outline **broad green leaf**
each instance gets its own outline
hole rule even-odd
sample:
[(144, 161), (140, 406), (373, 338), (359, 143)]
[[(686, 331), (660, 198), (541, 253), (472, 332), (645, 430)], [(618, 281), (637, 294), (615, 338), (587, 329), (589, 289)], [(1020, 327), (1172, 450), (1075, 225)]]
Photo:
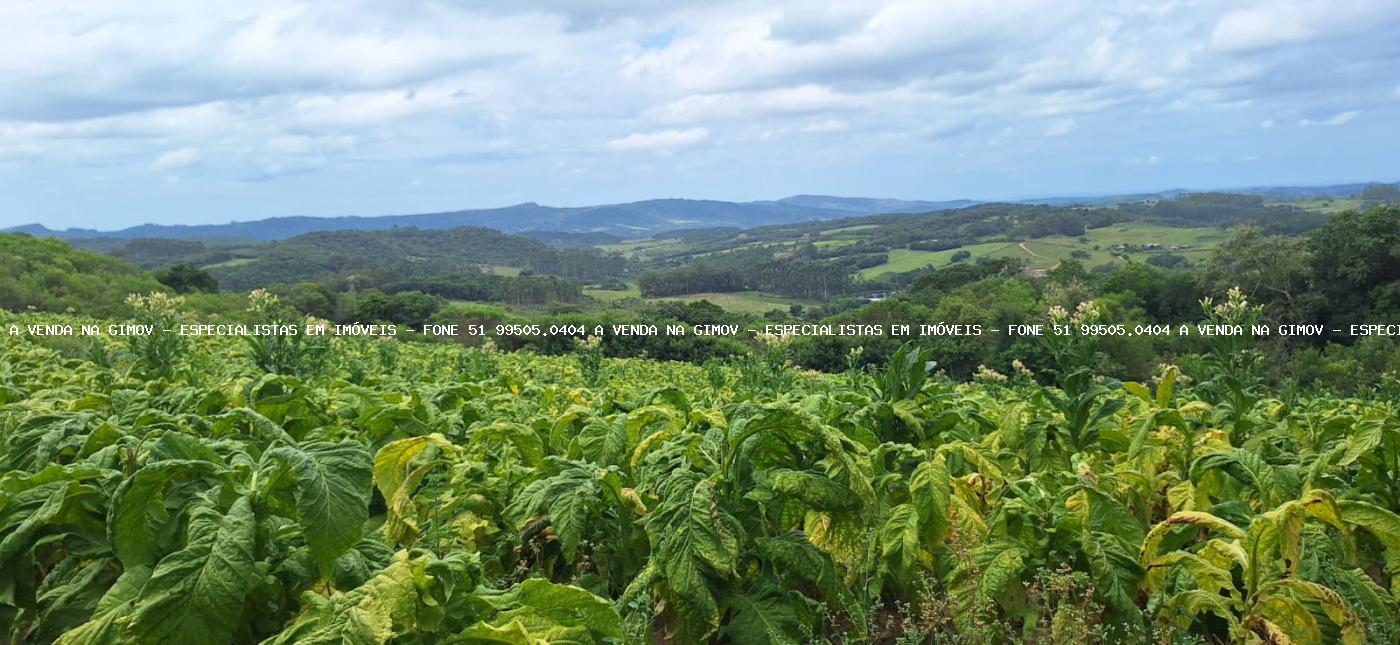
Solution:
[(1189, 626), (1194, 618), (1202, 614), (1211, 614), (1224, 620), (1231, 628), (1232, 633), (1238, 628), (1239, 619), (1230, 599), (1217, 594), (1197, 589), (1192, 589), (1176, 594), (1168, 599), (1161, 617), (1165, 617), (1175, 615), (1178, 619), (1176, 625), (1183, 629)]
[(1258, 602), (1253, 609), (1255, 613), (1265, 618), (1275, 625), (1293, 640), (1302, 643), (1322, 643), (1323, 639), (1321, 628), (1317, 621), (1299, 601), (1289, 596), (1277, 595), (1270, 595)]
[(42, 498), (43, 502), (31, 511), (26, 510), (22, 515), (8, 512), (15, 509), (6, 508), (6, 519), (22, 519), (16, 523), (0, 522), (0, 529), (4, 529), (5, 533), (0, 539), (0, 571), (4, 571), (6, 563), (24, 551), (30, 548), (32, 541), (43, 532), (63, 514), (74, 498), (79, 487), (75, 482), (53, 482), (31, 490), (36, 501)]
[(1338, 503), (1342, 518), (1347, 523), (1361, 527), (1369, 531), (1388, 549), (1400, 549), (1400, 515), (1394, 512), (1366, 502), (1351, 500), (1344, 500)]
[(577, 436), (582, 458), (598, 466), (620, 465), (623, 457), (628, 449), (628, 436), (627, 423), (620, 417), (615, 423), (595, 423), (587, 425)]
[(708, 479), (694, 479), (694, 475), (683, 472), (672, 476), (667, 499), (648, 516), (647, 526), (657, 544), (651, 557), (652, 562), (659, 563), (669, 608), (675, 612), (674, 624), (668, 625), (675, 637), (693, 641), (703, 640), (713, 633), (720, 625), (720, 608), (709, 578), (725, 579), (735, 576), (742, 528), (720, 505), (714, 483)]
[(353, 442), (338, 443), (315, 443), (300, 447), (278, 447), (268, 452), (266, 457), (285, 465), (293, 479), (298, 518), (307, 544), (322, 573), (328, 574), (339, 555), (359, 541), (367, 518), (372, 475), (372, 460), (368, 451), (360, 444)]
[(942, 544), (950, 525), (949, 518), (951, 490), (949, 483), (949, 475), (945, 457), (940, 454), (931, 459), (921, 462), (915, 469), (910, 479), (910, 495), (912, 503), (918, 511), (922, 540), (929, 545)]
[(840, 600), (845, 594), (836, 570), (830, 559), (815, 547), (803, 532), (793, 531), (774, 538), (755, 538), (755, 544), (761, 556), (773, 565), (775, 571), (786, 580), (793, 578), (812, 584), (829, 600)]
[(1145, 537), (1138, 561), (1145, 569), (1157, 555), (1158, 547), (1168, 530), (1180, 525), (1193, 525), (1209, 529), (1234, 539), (1243, 539), (1246, 535), (1245, 531), (1225, 520), (1209, 513), (1194, 511), (1182, 511), (1173, 514), (1152, 528)]
[(136, 566), (125, 570), (99, 601), (92, 615), (87, 621), (62, 635), (55, 642), (59, 645), (80, 645), (119, 642), (120, 638), (119, 620), (132, 612), (132, 602), (138, 598), (142, 589), (151, 577), (153, 570), (151, 566)]
[(531, 578), (501, 594), (482, 596), (483, 601), (501, 612), (490, 621), (496, 625), (515, 623), (523, 624), (530, 632), (546, 632), (557, 627), (582, 627), (597, 640), (622, 638), (621, 620), (611, 602), (579, 587), (552, 583), (546, 580)]
[(1019, 545), (1009, 541), (999, 541), (987, 545), (979, 549), (975, 557), (982, 570), (980, 589), (988, 598), (997, 599), (1009, 588), (1019, 581), (1025, 566), (1026, 550)]
[(1134, 618), (1139, 615), (1136, 603), (1136, 593), (1143, 571), (1122, 540), (1115, 535), (1094, 531), (1085, 531), (1081, 537), (1081, 545), (1095, 581), (1095, 588), (1102, 601), (1122, 619)]
[(163, 524), (170, 519), (164, 504), (164, 495), (168, 486), (175, 480), (189, 480), (211, 475), (219, 471), (219, 465), (204, 461), (182, 460), (166, 460), (148, 464), (122, 483), (114, 494), (107, 520), (108, 535), (114, 550), (126, 568), (153, 564), (159, 555), (154, 536)]
[(1124, 390), (1144, 401), (1150, 403), (1154, 401), (1151, 393), (1147, 387), (1140, 383), (1128, 381), (1121, 384)]
[(601, 514), (603, 501), (602, 471), (592, 464), (567, 460), (552, 456), (548, 460), (560, 468), (560, 473), (530, 483), (504, 511), (518, 527), (522, 527), (537, 515), (544, 515), (548, 517), (568, 561), (574, 562), (578, 555), (578, 546), (588, 531), (590, 523)]
[(900, 572), (910, 572), (918, 562), (924, 559), (921, 554), (920, 543), (919, 518), (916, 510), (911, 504), (901, 504), (891, 510), (888, 517), (879, 532), (880, 547), (882, 555), (892, 568)]
[(409, 466), (415, 458), (430, 446), (435, 446), (443, 450), (450, 450), (456, 448), (440, 434), (434, 434), (412, 437), (391, 442), (379, 449), (374, 458), (373, 469), (373, 479), (381, 494), (385, 500), (390, 500), (401, 488)]
[(730, 598), (731, 617), (721, 632), (727, 641), (740, 645), (796, 645), (801, 642), (802, 625), (796, 610), (797, 602), (783, 589), (770, 582), (749, 593), (737, 593)]
[(462, 632), (443, 641), (445, 645), (590, 645), (596, 642), (583, 626), (555, 626), (543, 631), (533, 631), (520, 621), (513, 621), (500, 626), (491, 625), (484, 622), (475, 625)]
[(1222, 568), (1196, 554), (1185, 551), (1175, 551), (1160, 556), (1151, 563), (1147, 570), (1147, 587), (1151, 590), (1157, 590), (1161, 585), (1162, 574), (1175, 568), (1181, 568), (1191, 575), (1197, 588), (1217, 594), (1234, 594), (1234, 582), (1230, 571)]
[(413, 495), (422, 479), (434, 464), (429, 463), (410, 469), (416, 458), (431, 446), (449, 452), (456, 448), (441, 435), (433, 434), (397, 440), (385, 445), (376, 453), (373, 468), (373, 479), (387, 505), (384, 535), (389, 544), (408, 544), (416, 540), (419, 530), (415, 517), (416, 506)]
[(520, 423), (496, 422), (471, 430), (469, 442), (473, 445), (502, 443), (512, 446), (524, 461), (531, 465), (538, 465), (544, 460), (545, 450), (543, 442), (535, 431)]
[(1257, 494), (1266, 506), (1272, 506), (1282, 500), (1296, 498), (1297, 490), (1290, 490), (1286, 479), (1280, 476), (1276, 468), (1254, 452), (1237, 448), (1220, 452), (1210, 453), (1199, 458), (1190, 466), (1190, 478), (1198, 484), (1203, 473), (1213, 470), (1218, 470), (1227, 474), (1252, 489)]
[(1346, 645), (1360, 645), (1366, 642), (1365, 628), (1357, 618), (1349, 603), (1333, 590), (1319, 583), (1296, 579), (1283, 579), (1271, 583), (1260, 590), (1260, 595), (1265, 596), (1285, 591), (1317, 602), (1327, 617), (1340, 628), (1342, 641)]
[(195, 510), (190, 521), (188, 542), (185, 548), (160, 559), (135, 602), (131, 615), (119, 620), (127, 637), (138, 643), (201, 642), (229, 642), (240, 623), (246, 595), (254, 582), (254, 555), (256, 522), (249, 497), (240, 497), (224, 516), (207, 507)]
[(779, 469), (771, 474), (769, 484), (777, 492), (794, 497), (813, 509), (821, 511), (848, 511), (859, 507), (860, 501), (849, 488), (822, 475), (808, 471), (798, 471), (786, 469)]
[(327, 600), (313, 594), (314, 603), (293, 624), (269, 641), (267, 645), (337, 645), (343, 643), (382, 645), (393, 639), (410, 634), (431, 635), (437, 632), (444, 615), (450, 608), (462, 618), (471, 618), (463, 600), (480, 581), (480, 569), (473, 556), (437, 559), (427, 554), (414, 557), (407, 551), (398, 551), (386, 567), (362, 585), (351, 591), (338, 593)]

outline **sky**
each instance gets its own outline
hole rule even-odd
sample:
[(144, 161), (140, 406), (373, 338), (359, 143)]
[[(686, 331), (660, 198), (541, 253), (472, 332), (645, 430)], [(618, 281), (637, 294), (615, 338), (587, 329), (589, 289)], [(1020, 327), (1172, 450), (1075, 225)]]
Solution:
[(993, 199), (1400, 179), (1400, 3), (1393, 0), (1135, 1), (1123, 0), (904, 0), (844, 2), (617, 0), (354, 2), (75, 0), (0, 4), (0, 223), (112, 229), (144, 223), (215, 223), (291, 215), (375, 215), (495, 207), (530, 201), (562, 207), (668, 197), (746, 201), (806, 193), (915, 199)]

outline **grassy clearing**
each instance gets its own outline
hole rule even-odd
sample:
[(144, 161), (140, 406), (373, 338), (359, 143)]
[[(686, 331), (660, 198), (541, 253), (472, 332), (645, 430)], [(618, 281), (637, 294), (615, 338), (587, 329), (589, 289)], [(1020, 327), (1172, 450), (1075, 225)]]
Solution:
[(597, 249), (604, 253), (618, 253), (624, 256), (636, 259), (643, 259), (684, 250), (687, 246), (681, 240), (674, 238), (664, 238), (662, 239), (646, 239), (598, 246)]
[(522, 270), (520, 267), (516, 267), (497, 265), (489, 265), (482, 268), (484, 272), (500, 276), (515, 277), (519, 276)]
[(858, 242), (860, 240), (849, 238), (842, 238), (838, 239), (817, 240), (812, 244), (819, 248), (834, 248), (852, 245)]
[(794, 299), (761, 292), (736, 292), (732, 293), (702, 293), (653, 299), (657, 301), (690, 302), (705, 300), (731, 312), (745, 314), (762, 314), (774, 309), (786, 310), (793, 304), (808, 306), (819, 304), (813, 301)]
[[(1083, 237), (1055, 236), (1028, 240), (1023, 243), (989, 242), (940, 251), (922, 251), (903, 249), (891, 249), (889, 262), (859, 271), (858, 277), (871, 278), (888, 273), (910, 271), (930, 266), (939, 267), (947, 265), (954, 254), (965, 249), (971, 253), (970, 261), (982, 257), (1023, 259), (1029, 269), (1048, 269), (1067, 259), (1077, 259), (1090, 267), (1114, 262), (1112, 248), (1119, 245), (1143, 246), (1153, 244), (1188, 247), (1174, 251), (1129, 251), (1128, 256), (1139, 262), (1165, 252), (1177, 253), (1198, 261), (1233, 234), (1232, 230), (1213, 227), (1181, 228), (1135, 223), (1128, 223), (1088, 230)], [(1074, 258), (1075, 251), (1087, 254), (1087, 258)]]
[(879, 228), (879, 225), (873, 224), (867, 224), (865, 225), (856, 225), (831, 229), (827, 229), (820, 232), (820, 235), (825, 236), (837, 235), (838, 234), (855, 232)]
[(605, 303), (612, 303), (631, 298), (639, 298), (641, 294), (635, 286), (629, 285), (629, 289), (620, 291), (616, 290), (608, 290), (588, 288), (583, 289), (584, 295)]
[(221, 262), (203, 266), (202, 269), (209, 269), (235, 267), (254, 263), (258, 260), (255, 258), (234, 258)]
[[(1226, 240), (1233, 234), (1233, 230), (1214, 227), (1181, 228), (1137, 223), (1128, 223), (1088, 230), (1084, 237), (1088, 239), (1087, 246), (1099, 245), (1103, 250), (1119, 244), (1145, 245), (1155, 243), (1167, 246), (1175, 245), (1188, 246), (1193, 248), (1214, 247)], [(1066, 236), (1051, 236), (1037, 241), (1085, 246), (1085, 243), (1078, 242), (1078, 238)]]
[(1008, 247), (1015, 249), (1015, 245), (1004, 242), (993, 242), (966, 246), (961, 248), (938, 251), (929, 251), (902, 249), (894, 249), (889, 252), (889, 262), (862, 270), (856, 274), (863, 278), (871, 278), (888, 273), (906, 272), (930, 266), (942, 266), (947, 265), (955, 253), (965, 250), (972, 254), (972, 260), (985, 255), (991, 255)]
[(1364, 206), (1364, 200), (1356, 198), (1340, 198), (1336, 199), (1316, 199), (1273, 202), (1277, 205), (1292, 205), (1307, 210), (1333, 214), (1349, 210), (1362, 210)]

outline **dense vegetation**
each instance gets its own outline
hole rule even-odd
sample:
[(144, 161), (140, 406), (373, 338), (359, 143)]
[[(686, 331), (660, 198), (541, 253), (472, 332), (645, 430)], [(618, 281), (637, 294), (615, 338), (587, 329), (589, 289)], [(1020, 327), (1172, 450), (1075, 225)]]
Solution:
[[(1357, 398), (1303, 396), (1265, 386), (1263, 358), (1244, 337), (1219, 337), (1181, 365), (1165, 365), (1146, 381), (1121, 383), (1098, 373), (1103, 348), (1093, 336), (1047, 336), (1036, 349), (1049, 358), (1044, 369), (984, 370), (966, 384), (947, 379), (927, 352), (905, 346), (877, 368), (830, 375), (793, 370), (790, 343), (764, 338), (750, 355), (700, 366), (604, 357), (596, 339), (558, 357), (368, 339), (274, 336), (191, 340), (160, 334), (121, 341), (21, 335), (0, 338), (0, 627), (14, 642), (459, 643), (1123, 642), (1394, 643), (1400, 636), (1400, 421), (1395, 386)], [(1238, 291), (1195, 310), (1202, 323), (1247, 325), (1264, 314)], [(158, 294), (130, 299), (138, 322), (168, 327), (187, 317), (178, 298)], [(299, 315), (259, 290), (243, 315), (268, 324), (302, 323)], [(1040, 312), (1047, 322), (1092, 324), (1106, 314), (1097, 304)], [(3, 315), (0, 325), (86, 320), (29, 313)]]
[[(381, 268), (333, 273), (316, 280), (261, 284), (301, 311), (339, 323), (536, 323), (540, 324), (733, 323), (748, 327), (774, 322), (979, 324), (990, 329), (1031, 322), (1046, 309), (1096, 299), (1114, 322), (1130, 325), (1192, 323), (1198, 299), (1238, 286), (1264, 309), (1263, 324), (1322, 323), (1323, 334), (1259, 339), (1273, 370), (1270, 385), (1350, 393), (1374, 386), (1400, 371), (1400, 346), (1392, 336), (1358, 337), (1345, 332), (1351, 324), (1400, 320), (1400, 208), (1390, 205), (1323, 215), (1326, 222), (1301, 235), (1271, 232), (1270, 220), (1254, 220), (1265, 226), (1229, 224), (1249, 213), (1296, 214), (1299, 209), (1270, 206), (1247, 196), (1189, 195), (1173, 201), (1169, 211), (1192, 213), (1216, 204), (1230, 227), (1216, 232), (1212, 249), (1145, 242), (1180, 229), (1128, 222), (1111, 225), (1126, 241), (1107, 251), (1079, 242), (1073, 253), (1047, 243), (1039, 252), (1061, 249), (1063, 259), (1044, 259), (1035, 272), (1013, 257), (979, 254), (992, 244), (947, 249), (947, 264), (864, 279), (860, 268), (896, 254), (869, 249), (927, 226), (962, 227), (971, 224), (1022, 227), (1041, 218), (1080, 213), (1089, 235), (1098, 235), (1093, 213), (1125, 217), (1140, 206), (1095, 209), (993, 204), (926, 215), (860, 218), (846, 228), (820, 228), (848, 221), (768, 229), (698, 229), (624, 260), (611, 252), (577, 249), (561, 251), (537, 241), (494, 233), (393, 231), (319, 235), (279, 242), (280, 253), (312, 245), (303, 265), (329, 262), (342, 268), (367, 263)], [(126, 315), (125, 292), (160, 289), (155, 280), (189, 296), (188, 307), (211, 315), (237, 318), (241, 297), (213, 278), (219, 270), (176, 265), (143, 275), (109, 258), (25, 236), (0, 236), (9, 253), (0, 280), (0, 303), (12, 309)], [(1051, 359), (1029, 342), (997, 333), (975, 337), (865, 338), (806, 338), (793, 343), (792, 360), (800, 366), (832, 372), (845, 370), (848, 353), (859, 345), (861, 366), (882, 364), (907, 339), (935, 352), (951, 377), (967, 380), (982, 367), (1008, 372), (1013, 359), (1040, 371)], [(1102, 373), (1124, 379), (1146, 379), (1157, 364), (1201, 351), (1198, 339), (1161, 336), (1107, 339)], [(586, 258), (580, 266), (621, 267), (598, 282), (638, 297), (601, 300), (579, 280), (548, 273), (530, 275), (482, 265), (522, 254), (560, 260), (562, 252)], [(653, 337), (603, 341), (608, 357), (648, 356), (696, 362), (736, 353), (735, 343)], [(766, 294), (749, 313), (677, 310), (662, 298), (686, 298), (694, 294)], [(556, 339), (496, 338), (499, 346), (563, 354), (570, 346)], [(225, 269), (266, 270), (262, 260)], [(1165, 207), (1141, 204), (1137, 219)], [(431, 249), (452, 259), (439, 262), (424, 259)], [(151, 256), (158, 255), (150, 240), (136, 240)], [(444, 265), (460, 267), (455, 273), (437, 273)]]
[(383, 273), (414, 276), (449, 275), (493, 265), (505, 265), (568, 278), (590, 279), (620, 273), (623, 260), (584, 250), (553, 248), (544, 243), (483, 228), (461, 228), (439, 231), (404, 228), (385, 231), (345, 231), (314, 233), (268, 244), (259, 251), (258, 261), (217, 267), (212, 272), (221, 284), (238, 290), (276, 283), (291, 283), (335, 276)]
[(17, 235), (0, 235), (0, 309), (21, 310), (32, 308), (55, 312), (80, 311), (90, 315), (116, 315), (125, 311), (122, 300), (128, 293), (153, 291), (162, 287), (158, 282), (117, 259), (91, 252), (78, 250), (61, 241)]

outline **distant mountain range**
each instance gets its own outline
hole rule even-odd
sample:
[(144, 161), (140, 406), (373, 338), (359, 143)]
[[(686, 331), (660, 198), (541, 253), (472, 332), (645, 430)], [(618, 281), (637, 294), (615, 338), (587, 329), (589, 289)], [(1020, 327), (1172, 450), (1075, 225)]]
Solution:
[[(578, 207), (550, 207), (531, 202), (501, 208), (464, 210), (438, 213), (379, 216), (282, 217), (214, 225), (165, 225), (147, 224), (114, 231), (83, 229), (53, 230), (36, 223), (2, 230), (63, 239), (126, 239), (149, 238), (182, 239), (230, 238), (265, 241), (279, 240), (314, 232), (350, 230), (372, 231), (403, 227), (437, 230), (469, 226), (490, 228), (509, 233), (543, 232), (574, 233), (600, 233), (635, 239), (682, 228), (738, 227), (745, 228), (865, 215), (935, 212), (986, 203), (972, 200), (928, 201), (813, 195), (799, 195), (771, 201), (738, 202), (680, 199), (658, 199), (619, 204)], [(1312, 187), (1256, 187), (1228, 191), (1279, 198), (1346, 197), (1359, 193), (1367, 183)], [(1170, 199), (1189, 191), (1176, 190), (1132, 195), (1064, 197), (1019, 200), (1015, 203), (1058, 205), (1082, 204), (1100, 206), (1147, 200)]]

